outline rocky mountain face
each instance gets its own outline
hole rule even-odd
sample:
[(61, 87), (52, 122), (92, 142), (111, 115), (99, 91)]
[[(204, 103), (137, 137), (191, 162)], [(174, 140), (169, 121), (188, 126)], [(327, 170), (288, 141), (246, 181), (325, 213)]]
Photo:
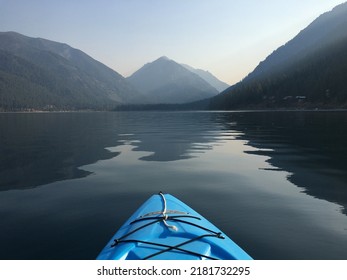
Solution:
[(0, 110), (43, 110), (110, 109), (118, 104), (142, 102), (143, 96), (139, 93), (119, 74), (81, 51), (64, 44), (38, 38), (32, 38), (13, 32), (0, 32)]
[(166, 57), (161, 57), (158, 59), (145, 65), (129, 77), (127, 79), (137, 90), (145, 96), (148, 103), (157, 104), (180, 104), (184, 103), (212, 97), (218, 94), (218, 90), (213, 87), (207, 82), (196, 74), (192, 72), (176, 62)]

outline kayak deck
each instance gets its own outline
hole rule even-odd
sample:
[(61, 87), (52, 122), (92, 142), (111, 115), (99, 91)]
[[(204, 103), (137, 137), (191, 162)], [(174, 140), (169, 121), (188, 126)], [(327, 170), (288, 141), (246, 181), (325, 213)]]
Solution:
[(123, 260), (127, 259), (132, 260), (141, 260), (145, 259), (158, 260), (175, 260), (230, 259), (239, 259), (246, 260), (253, 259), (234, 242), (211, 223), (191, 208), (173, 196), (172, 195), (160, 193), (149, 198), (126, 222), (116, 233), (97, 257), (97, 259), (110, 260)]

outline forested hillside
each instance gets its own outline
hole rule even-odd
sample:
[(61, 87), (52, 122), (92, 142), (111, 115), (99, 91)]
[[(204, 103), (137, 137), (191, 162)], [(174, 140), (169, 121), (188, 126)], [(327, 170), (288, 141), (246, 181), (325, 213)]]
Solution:
[(268, 108), (347, 108), (347, 3), (335, 7), (332, 11), (322, 15), (293, 39), (274, 52), (241, 82), (231, 87), (215, 98), (211, 99), (210, 109)]
[(51, 110), (110, 109), (119, 104), (126, 104), (142, 100), (142, 96), (120, 75), (116, 72), (90, 57), (81, 51), (64, 44), (38, 38), (32, 38), (13, 32), (1, 32), (0, 37), (0, 110), (10, 111), (17, 110)]

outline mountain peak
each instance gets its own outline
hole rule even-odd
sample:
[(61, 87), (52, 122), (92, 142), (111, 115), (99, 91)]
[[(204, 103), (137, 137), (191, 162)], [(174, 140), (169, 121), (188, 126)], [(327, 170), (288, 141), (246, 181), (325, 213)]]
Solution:
[(169, 61), (172, 59), (170, 59), (166, 56), (161, 56), (161, 57), (156, 60), (159, 61)]
[(151, 101), (151, 103), (182, 103), (195, 101), (211, 97), (216, 95), (219, 92), (207, 82), (194, 73), (190, 71), (181, 65), (165, 56), (162, 56), (156, 60), (145, 65), (130, 76), (127, 79), (134, 87)]

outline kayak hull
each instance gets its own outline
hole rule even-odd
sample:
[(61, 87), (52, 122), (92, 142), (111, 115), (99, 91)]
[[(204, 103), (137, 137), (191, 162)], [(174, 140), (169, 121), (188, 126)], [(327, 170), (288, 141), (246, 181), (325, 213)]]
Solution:
[(253, 259), (247, 253), (215, 226), (194, 210), (170, 194), (165, 194), (160, 193), (149, 198), (124, 224), (115, 234), (96, 258), (100, 260), (140, 260), (144, 259), (159, 260), (191, 260), (214, 259), (230, 260), (234, 259), (245, 260)]

